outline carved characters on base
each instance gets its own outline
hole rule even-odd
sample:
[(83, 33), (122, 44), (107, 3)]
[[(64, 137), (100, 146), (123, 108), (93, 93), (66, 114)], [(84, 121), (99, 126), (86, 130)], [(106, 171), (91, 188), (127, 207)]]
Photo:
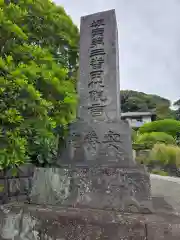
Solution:
[(87, 135), (85, 135), (84, 140), (84, 145), (85, 155), (87, 160), (96, 160), (97, 154), (98, 156), (98, 151), (100, 146), (100, 142), (97, 135), (95, 131), (94, 130), (90, 132), (89, 131)]
[(124, 159), (124, 152), (122, 146), (122, 138), (120, 133), (117, 133), (111, 130), (109, 130), (109, 131), (105, 133), (104, 138), (102, 144), (102, 151), (104, 151), (107, 159), (111, 161), (118, 161), (119, 159), (123, 161)]
[(83, 161), (84, 157), (84, 152), (82, 147), (83, 145), (83, 141), (82, 136), (81, 134), (76, 132), (72, 132), (70, 137), (69, 146), (69, 152), (71, 161), (76, 162), (78, 162)]

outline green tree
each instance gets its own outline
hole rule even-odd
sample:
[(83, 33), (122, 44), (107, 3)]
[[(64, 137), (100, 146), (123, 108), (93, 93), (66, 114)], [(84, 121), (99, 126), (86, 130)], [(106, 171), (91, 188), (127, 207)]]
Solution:
[(44, 165), (52, 161), (56, 154), (57, 138), (57, 132), (53, 130), (62, 125), (66, 125), (72, 121), (75, 117), (76, 104), (77, 100), (75, 88), (78, 56), (78, 48), (77, 50), (79, 36), (78, 29), (73, 23), (69, 16), (65, 13), (64, 9), (47, 0), (42, 1), (38, 0), (20, 0), (13, 3), (4, 3), (7, 1), (0, 1), (0, 29), (1, 33), (0, 44), (0, 113), (0, 167), (3, 168), (13, 165), (20, 164), (30, 159), (37, 163)]
[(158, 120), (165, 119), (175, 119), (177, 114), (170, 108), (171, 104), (171, 102), (167, 99), (161, 97), (157, 95), (147, 94), (140, 92), (129, 90), (122, 90), (121, 93), (121, 104), (122, 112), (145, 112), (152, 111), (156, 113), (157, 117)]
[(176, 138), (176, 137), (180, 131), (180, 121), (179, 121), (172, 119), (163, 119), (165, 120), (153, 121), (155, 122), (146, 123), (139, 128), (139, 131), (142, 135), (144, 133), (157, 132), (163, 132), (168, 134)]
[(180, 99), (176, 101), (176, 103), (175, 101), (173, 105), (176, 107), (175, 114), (176, 119), (179, 120), (180, 120)]
[(156, 110), (157, 120), (170, 119), (175, 119), (176, 115), (175, 117), (175, 113), (174, 111), (170, 109), (170, 104), (166, 103), (162, 103), (162, 104), (157, 105)]
[(122, 110), (123, 112), (146, 111), (150, 111), (154, 110), (155, 111), (158, 106), (165, 106), (167, 107), (166, 109), (168, 113), (170, 109), (170, 102), (169, 100), (156, 95), (148, 94), (142, 93), (144, 92), (140, 92), (129, 90), (123, 90), (119, 93), (121, 93), (121, 104)]

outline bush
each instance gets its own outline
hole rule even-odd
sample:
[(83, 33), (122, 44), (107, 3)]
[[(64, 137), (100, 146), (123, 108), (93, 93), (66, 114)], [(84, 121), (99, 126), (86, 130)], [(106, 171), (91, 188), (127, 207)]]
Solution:
[(170, 175), (166, 172), (162, 170), (154, 169), (150, 172), (153, 174), (155, 174), (163, 176), (167, 176)]
[(177, 169), (180, 165), (180, 148), (177, 146), (161, 144), (155, 144), (153, 148), (150, 153), (149, 158), (149, 162), (151, 163), (156, 162), (160, 164), (162, 166), (172, 165), (176, 165)]
[(150, 149), (151, 147), (150, 148), (149, 144), (141, 143), (133, 143), (132, 145), (133, 149), (137, 151), (142, 150)]
[(57, 155), (57, 140), (59, 132), (55, 131), (58, 127), (70, 124), (76, 116), (76, 112), (77, 96), (75, 86), (77, 71), (79, 34), (78, 29), (73, 23), (71, 19), (65, 12), (63, 8), (55, 5), (52, 1), (46, 0), (41, 1), (37, 0), (29, 0), (27, 1), (0, 1), (1, 8), (0, 13), (1, 30), (0, 53), (0, 147), (0, 169), (3, 169), (22, 164), (27, 161), (33, 161), (33, 163), (43, 166), (52, 162)]
[(146, 156), (142, 154), (141, 156), (141, 154), (138, 156), (136, 156), (136, 162), (140, 164), (144, 164), (147, 165), (148, 161), (148, 160), (147, 156)]
[(148, 149), (153, 147), (154, 145), (154, 144), (158, 143), (162, 143), (175, 145), (176, 144), (176, 140), (170, 135), (166, 133), (162, 132), (152, 132), (150, 133), (146, 133), (138, 135), (136, 139), (136, 144), (144, 144)]
[(131, 134), (132, 142), (135, 142), (137, 137), (137, 131), (133, 129), (132, 128)]
[(146, 123), (138, 129), (141, 134), (145, 133), (156, 132), (164, 132), (174, 137), (176, 137), (179, 132), (180, 134), (180, 121), (175, 120), (171, 119), (164, 119), (166, 120), (161, 120), (148, 123)]

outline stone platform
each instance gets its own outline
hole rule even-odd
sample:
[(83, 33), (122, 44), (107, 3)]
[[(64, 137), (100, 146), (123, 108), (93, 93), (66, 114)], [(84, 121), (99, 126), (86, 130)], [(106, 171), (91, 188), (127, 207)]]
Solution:
[(121, 211), (142, 212), (151, 212), (152, 210), (150, 194), (149, 174), (142, 168), (115, 168), (109, 167), (89, 168), (80, 166), (82, 167), (65, 169), (51, 168), (47, 169), (41, 168), (35, 170), (32, 185), (31, 193), (30, 195), (31, 203), (36, 204), (47, 204), (71, 207), (75, 207), (97, 209), (108, 209)]
[(153, 240), (180, 240), (180, 235), (179, 227), (180, 225), (180, 218), (171, 215), (137, 214), (131, 214), (114, 211), (108, 211), (93, 209), (66, 208), (41, 205), (24, 204), (20, 204), (7, 205), (1, 206), (0, 213), (1, 224), (0, 225), (0, 240), (47, 240), (93, 240), (97, 239), (106, 240)]

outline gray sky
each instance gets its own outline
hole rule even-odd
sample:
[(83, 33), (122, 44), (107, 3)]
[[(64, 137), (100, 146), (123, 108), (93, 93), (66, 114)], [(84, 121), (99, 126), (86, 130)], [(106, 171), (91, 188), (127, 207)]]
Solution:
[(119, 31), (120, 61), (120, 83), (121, 89), (131, 89), (148, 93), (157, 94), (163, 97), (168, 98), (173, 101), (180, 98), (180, 0), (54, 0), (57, 4), (62, 5), (73, 20), (79, 27), (80, 18), (81, 16), (109, 9), (115, 9), (116, 13)]

